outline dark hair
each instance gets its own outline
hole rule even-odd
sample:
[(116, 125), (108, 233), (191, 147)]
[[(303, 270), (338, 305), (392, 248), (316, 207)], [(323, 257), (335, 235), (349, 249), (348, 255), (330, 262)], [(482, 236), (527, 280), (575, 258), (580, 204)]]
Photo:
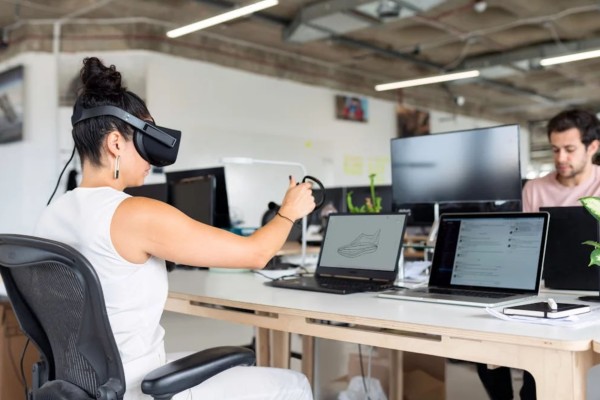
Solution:
[[(82, 86), (79, 91), (77, 102), (84, 108), (91, 108), (106, 105), (116, 106), (141, 119), (150, 119), (150, 114), (144, 101), (138, 96), (127, 89), (122, 83), (121, 75), (113, 64), (107, 68), (96, 56), (83, 59), (83, 66), (80, 72)], [(73, 127), (72, 134), (76, 148), (82, 162), (87, 159), (94, 165), (101, 165), (101, 154), (103, 138), (107, 133), (117, 130), (128, 140), (133, 136), (133, 128), (124, 122), (112, 116), (100, 116), (79, 122)]]
[(596, 115), (585, 110), (577, 109), (573, 109), (564, 111), (556, 115), (548, 122), (547, 129), (548, 139), (552, 132), (563, 132), (572, 128), (576, 128), (579, 130), (582, 142), (586, 148), (595, 140), (599, 139), (599, 135), (600, 123)]

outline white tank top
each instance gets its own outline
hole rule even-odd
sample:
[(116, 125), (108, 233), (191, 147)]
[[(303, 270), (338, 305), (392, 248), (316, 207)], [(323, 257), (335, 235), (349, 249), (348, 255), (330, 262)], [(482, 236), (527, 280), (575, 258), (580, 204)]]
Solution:
[(154, 257), (149, 258), (144, 264), (135, 264), (127, 261), (118, 254), (113, 245), (110, 234), (110, 227), (113, 216), (119, 204), (130, 195), (108, 187), (98, 188), (78, 188), (63, 195), (46, 208), (37, 224), (34, 235), (47, 238), (65, 243), (80, 251), (91, 263), (98, 275), (103, 289), (108, 315), (124, 367), (126, 382), (125, 400), (152, 399), (141, 392), (140, 384), (143, 377), (150, 371), (164, 364), (164, 330), (159, 324), (168, 293), (167, 273), (164, 261)]

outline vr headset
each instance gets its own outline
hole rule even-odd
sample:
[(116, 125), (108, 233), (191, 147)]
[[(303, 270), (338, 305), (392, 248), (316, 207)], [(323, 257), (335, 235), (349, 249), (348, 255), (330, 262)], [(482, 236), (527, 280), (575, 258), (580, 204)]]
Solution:
[(159, 167), (170, 165), (176, 161), (180, 143), (181, 131), (174, 130), (163, 127), (157, 126), (150, 122), (142, 120), (115, 106), (106, 105), (87, 109), (83, 108), (78, 101), (75, 105), (73, 114), (71, 120), (73, 126), (81, 121), (92, 118), (102, 116), (112, 116), (119, 119), (131, 126), (135, 129), (133, 139), (135, 147), (141, 157), (152, 165)]

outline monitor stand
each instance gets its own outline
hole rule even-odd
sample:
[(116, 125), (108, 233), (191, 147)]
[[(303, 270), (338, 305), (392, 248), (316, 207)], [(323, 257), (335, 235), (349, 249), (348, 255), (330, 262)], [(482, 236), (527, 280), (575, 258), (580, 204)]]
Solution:
[(439, 203), (435, 202), (437, 203), (434, 203), (434, 221), (431, 227), (431, 228), (427, 241), (427, 245), (432, 247), (435, 246), (435, 242), (436, 242), (439, 225), (439, 218), (440, 214), (439, 209), (440, 211)]
[[(588, 296), (581, 296), (577, 298), (582, 301), (595, 302), (600, 302), (600, 295), (594, 295), (596, 296), (590, 295), (586, 295)], [(588, 268), (599, 268), (600, 267), (592, 266)], [(600, 280), (600, 269), (599, 270), (599, 277), (598, 277)], [(600, 230), (600, 225), (599, 228)]]
[(600, 302), (600, 296), (579, 296), (578, 299), (582, 301), (595, 302)]

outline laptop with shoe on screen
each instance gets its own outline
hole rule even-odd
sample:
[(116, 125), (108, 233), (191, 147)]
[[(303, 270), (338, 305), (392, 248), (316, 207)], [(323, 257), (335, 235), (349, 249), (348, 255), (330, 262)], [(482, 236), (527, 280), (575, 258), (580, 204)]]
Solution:
[(440, 218), (439, 229), (433, 257), (429, 282), (427, 287), (411, 289), (396, 289), (380, 293), (379, 297), (484, 307), (492, 307), (519, 301), (538, 295), (543, 265), (549, 216), (546, 212), (532, 213), (507, 212), (502, 213), (443, 214)]
[(316, 269), (314, 275), (289, 276), (267, 282), (269, 286), (341, 294), (370, 291), (380, 291), (392, 287), (398, 272), (398, 266), (406, 224), (406, 213), (384, 214), (336, 214), (329, 214)]

